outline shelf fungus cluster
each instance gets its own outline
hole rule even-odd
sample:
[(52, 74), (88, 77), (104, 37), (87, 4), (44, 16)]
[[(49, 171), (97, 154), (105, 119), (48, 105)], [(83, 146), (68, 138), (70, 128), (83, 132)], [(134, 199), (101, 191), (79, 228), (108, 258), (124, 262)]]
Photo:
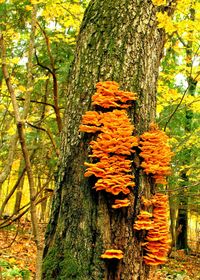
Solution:
[(144, 262), (149, 265), (157, 265), (164, 264), (167, 260), (167, 255), (170, 247), (170, 243), (171, 241), (169, 237), (169, 231), (167, 214), (168, 208), (168, 196), (160, 193), (158, 193), (154, 195), (153, 200), (153, 221), (154, 225), (152, 229), (149, 230), (147, 235), (146, 240), (147, 241), (144, 246), (147, 253), (144, 257)]
[[(93, 104), (99, 107), (112, 109), (108, 112), (102, 112), (99, 108), (98, 111), (90, 111), (86, 112), (82, 119), (82, 123), (80, 126), (80, 131), (91, 133), (98, 133), (96, 139), (90, 142), (90, 146), (92, 151), (91, 158), (95, 159), (96, 163), (91, 163), (85, 162), (84, 164), (87, 168), (85, 174), (85, 178), (93, 175), (98, 179), (94, 186), (97, 191), (103, 190), (114, 195), (122, 194), (126, 195), (130, 193), (130, 188), (134, 187), (134, 177), (131, 173), (131, 160), (127, 158), (134, 152), (133, 147), (138, 145), (138, 138), (132, 135), (134, 128), (130, 121), (126, 110), (122, 109), (121, 108), (126, 108), (130, 106), (129, 102), (136, 99), (135, 93), (120, 91), (119, 86), (116, 82), (109, 81), (105, 82), (99, 82), (97, 85), (97, 92), (92, 96)], [(124, 200), (118, 201), (112, 206), (115, 208), (125, 207), (131, 205), (127, 198)], [(120, 109), (115, 109), (115, 107), (119, 107)]]
[(119, 84), (113, 81), (108, 81), (104, 82), (100, 82), (96, 84), (97, 91), (92, 97), (92, 103), (93, 105), (97, 105), (104, 108), (127, 108), (131, 105), (130, 101), (136, 100), (137, 98), (136, 94), (132, 92), (127, 92), (119, 90)]
[(148, 265), (158, 265), (163, 264), (167, 261), (167, 257), (168, 251), (170, 247), (169, 243), (170, 243), (169, 233), (168, 220), (168, 200), (168, 196), (160, 193), (156, 193), (151, 200), (151, 204), (153, 207), (153, 212), (152, 214), (146, 211), (142, 211), (138, 216), (133, 229), (140, 230), (144, 230), (142, 229), (148, 230), (147, 237), (146, 235), (146, 240), (143, 244), (146, 254), (144, 257), (144, 262)]
[(171, 174), (171, 170), (170, 163), (173, 153), (172, 153), (168, 144), (168, 136), (162, 131), (158, 129), (156, 125), (154, 125), (154, 124), (150, 126), (150, 130), (149, 132), (145, 132), (141, 137), (140, 146), (141, 151), (140, 155), (143, 159), (141, 166), (144, 170), (146, 174), (152, 174), (156, 184), (161, 184), (165, 185), (167, 184), (166, 177), (167, 176)]
[[(130, 156), (135, 152), (134, 148), (138, 146), (138, 138), (133, 135), (134, 127), (129, 118), (126, 110), (137, 98), (135, 93), (118, 90), (120, 85), (112, 81), (96, 83), (96, 92), (92, 97), (92, 104), (96, 110), (86, 112), (82, 118), (80, 129), (81, 132), (91, 133), (95, 134), (95, 138), (89, 143), (91, 149), (90, 162), (85, 162), (86, 170), (84, 176), (86, 177), (95, 176), (97, 180), (93, 187), (97, 191), (104, 191), (113, 195), (115, 198), (112, 208), (115, 209), (127, 207), (131, 204), (127, 196), (135, 185)], [(153, 213), (142, 210), (138, 216), (134, 226), (134, 230), (147, 230), (147, 234), (144, 246), (146, 253), (144, 257), (144, 262), (148, 265), (154, 265), (163, 264), (166, 260), (169, 247), (169, 241), (167, 221), (167, 213), (168, 209), (167, 202), (167, 196), (158, 193), (150, 200), (144, 198), (141, 202), (145, 209), (152, 207)], [(141, 151), (140, 156), (143, 160), (141, 166), (146, 174), (153, 176), (156, 184), (161, 184), (166, 185), (166, 176), (170, 174), (170, 162), (172, 154), (167, 143), (168, 139), (165, 133), (158, 129), (155, 125), (151, 125), (150, 130), (142, 135), (139, 147)], [(104, 259), (123, 259), (123, 253), (121, 250), (113, 249), (108, 249), (100, 257)]]
[[(97, 91), (92, 97), (92, 103), (95, 107), (96, 111), (88, 111), (82, 118), (82, 122), (80, 126), (80, 132), (95, 133), (96, 139), (90, 142), (90, 146), (92, 152), (90, 156), (93, 162), (85, 162), (84, 164), (87, 168), (84, 176), (89, 177), (93, 175), (97, 178), (94, 188), (97, 191), (105, 191), (114, 195), (114, 196), (121, 195), (124, 197), (130, 193), (130, 189), (135, 186), (134, 179), (131, 168), (132, 163), (129, 157), (134, 151), (134, 147), (138, 146), (138, 138), (132, 135), (133, 133), (134, 127), (131, 123), (127, 113), (125, 109), (131, 106), (132, 101), (136, 100), (136, 94), (131, 92), (120, 91), (118, 83), (111, 81), (96, 83)], [(119, 259), (123, 258), (123, 252), (120, 250), (110, 249), (105, 251), (101, 258), (106, 259)], [(130, 200), (126, 197), (122, 199), (115, 199), (112, 209), (116, 209), (124, 207), (128, 207), (130, 204)]]

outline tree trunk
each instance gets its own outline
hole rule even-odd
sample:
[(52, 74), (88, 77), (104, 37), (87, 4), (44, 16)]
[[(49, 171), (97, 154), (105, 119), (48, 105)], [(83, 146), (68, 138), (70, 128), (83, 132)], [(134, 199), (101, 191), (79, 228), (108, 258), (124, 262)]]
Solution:
[(21, 208), (22, 194), (24, 183), (24, 176), (23, 176), (20, 182), (16, 193), (15, 204), (14, 208), (13, 213), (14, 214), (18, 213), (20, 208)]
[(175, 200), (173, 196), (172, 199), (169, 195), (169, 201), (170, 217), (170, 230), (172, 241), (171, 247), (172, 245), (172, 247), (176, 247), (176, 219), (177, 205)]
[(18, 140), (18, 134), (16, 133), (12, 138), (10, 141), (10, 145), (8, 153), (7, 161), (2, 170), (0, 174), (0, 191), (2, 185), (8, 177), (10, 174), (12, 166), (13, 163), (16, 150), (16, 148)]
[[(24, 178), (24, 174), (26, 169), (24, 167), (24, 169), (20, 175), (19, 176), (16, 182), (12, 188), (6, 196), (1, 206), (0, 211), (0, 217), (2, 217), (4, 210), (10, 199), (13, 195), (14, 193), (21, 183), (21, 182)], [(17, 201), (17, 198), (16, 199)]]
[[(111, 208), (111, 196), (106, 193), (93, 191), (92, 187), (94, 183), (91, 179), (84, 178), (84, 168), (83, 163), (88, 160), (89, 143), (91, 139), (87, 134), (80, 134), (79, 127), (82, 116), (87, 110), (91, 110), (91, 97), (95, 90), (95, 85), (98, 81), (113, 80), (120, 83), (122, 89), (137, 92), (138, 96), (137, 105), (129, 112), (136, 129), (136, 133), (139, 134), (148, 129), (150, 122), (155, 121), (156, 91), (156, 85), (160, 61), (162, 54), (164, 42), (164, 32), (157, 28), (156, 17), (157, 8), (150, 1), (122, 0), (110, 1), (95, 0), (90, 3), (87, 9), (81, 26), (74, 63), (71, 71), (67, 99), (67, 107), (63, 131), (60, 167), (57, 179), (57, 186), (53, 203), (51, 217), (46, 236), (46, 245), (44, 254), (43, 279), (75, 279), (79, 280), (126, 279), (147, 279), (148, 268), (145, 268), (142, 260), (141, 237), (133, 231), (133, 223), (139, 207), (139, 202), (138, 198), (142, 192), (149, 195), (153, 188), (148, 179), (142, 173), (141, 169), (136, 167), (133, 171), (135, 175), (136, 186), (129, 197), (133, 205), (127, 209), (115, 210)], [(123, 261), (107, 263), (101, 260), (100, 255), (108, 248), (121, 249), (124, 253)]]
[(25, 173), (24, 160), (21, 159), (20, 162), (20, 164), (18, 172), (18, 178), (22, 178), (19, 181), (19, 183), (17, 187), (15, 202), (14, 208), (13, 210), (13, 214), (19, 213), (18, 212), (21, 206), (22, 194), (23, 189), (24, 185)]

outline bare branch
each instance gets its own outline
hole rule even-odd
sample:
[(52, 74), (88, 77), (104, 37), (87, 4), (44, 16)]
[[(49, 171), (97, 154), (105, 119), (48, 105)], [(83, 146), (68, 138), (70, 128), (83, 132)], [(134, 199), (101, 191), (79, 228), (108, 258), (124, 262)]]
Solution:
[(46, 129), (42, 127), (38, 126), (35, 125), (28, 122), (26, 122), (28, 125), (39, 130), (41, 130), (45, 132), (46, 132), (49, 137), (54, 148), (57, 156), (59, 156), (60, 152), (56, 145), (56, 144), (50, 131), (48, 130), (50, 129)]

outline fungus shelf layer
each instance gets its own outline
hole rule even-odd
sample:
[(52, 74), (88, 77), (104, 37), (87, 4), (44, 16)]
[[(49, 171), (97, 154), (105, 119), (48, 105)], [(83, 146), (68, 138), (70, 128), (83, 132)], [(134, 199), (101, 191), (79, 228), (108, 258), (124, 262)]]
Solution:
[(157, 126), (153, 124), (153, 125), (150, 126), (150, 130), (149, 132), (145, 132), (141, 137), (140, 145), (139, 147), (141, 150), (140, 156), (144, 159), (141, 165), (143, 168), (146, 174), (152, 174), (156, 184), (161, 184), (165, 185), (167, 184), (166, 177), (167, 176), (171, 174), (171, 170), (170, 163), (173, 153), (172, 153), (168, 144), (168, 137), (163, 131), (159, 130)]
[(144, 257), (144, 262), (149, 265), (155, 265), (164, 264), (167, 260), (167, 255), (170, 247), (170, 243), (171, 241), (169, 237), (168, 214), (168, 196), (160, 193), (156, 193), (158, 194), (155, 194), (152, 200), (153, 206), (154, 206), (153, 211), (153, 225), (152, 229), (149, 230), (146, 238), (146, 242), (144, 244), (144, 249), (145, 249), (147, 253)]
[(109, 249), (105, 251), (104, 254), (101, 255), (101, 258), (106, 259), (122, 259), (123, 257), (123, 252), (120, 250), (113, 249)]
[[(103, 190), (112, 194), (115, 195), (122, 193), (126, 195), (130, 193), (130, 188), (135, 187), (134, 178), (131, 168), (132, 163), (128, 156), (130, 156), (134, 151), (133, 147), (138, 146), (138, 138), (132, 135), (134, 130), (134, 126), (131, 123), (127, 113), (123, 108), (130, 106), (129, 102), (130, 102), (136, 99), (136, 93), (119, 91), (119, 86), (116, 82), (109, 81), (105, 82), (99, 82), (97, 85), (97, 92), (92, 96), (93, 104), (103, 108), (110, 108), (111, 112), (103, 112), (98, 108), (99, 112), (95, 111), (88, 111), (82, 118), (82, 122), (80, 126), (80, 132), (96, 133), (96, 139), (90, 142), (90, 145), (92, 153), (88, 156), (92, 159), (95, 159), (95, 162), (85, 162), (84, 164), (87, 168), (85, 173), (85, 177), (89, 177), (93, 175), (98, 178), (98, 179), (94, 186), (97, 191)], [(112, 208), (121, 208), (118, 206), (124, 207), (128, 206), (127, 203), (118, 203)], [(117, 107), (121, 109), (113, 109)]]
[(134, 225), (134, 229), (137, 230), (149, 230), (153, 228), (153, 221), (151, 220), (152, 214), (146, 211), (143, 211), (143, 209), (137, 217), (137, 219)]

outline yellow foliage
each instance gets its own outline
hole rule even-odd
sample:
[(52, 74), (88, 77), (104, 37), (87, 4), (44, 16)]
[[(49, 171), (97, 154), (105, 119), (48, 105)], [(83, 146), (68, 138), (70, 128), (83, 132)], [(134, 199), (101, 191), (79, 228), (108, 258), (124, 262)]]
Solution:
[(24, 86), (20, 85), (18, 87), (18, 91), (23, 92), (27, 91), (26, 90), (26, 88)]
[[(34, 115), (30, 115), (28, 119), (28, 121), (32, 123), (33, 122), (37, 121), (38, 120), (38, 116), (33, 114)], [(32, 129), (33, 128), (30, 127), (26, 128), (26, 130), (29, 129), (27, 130), (32, 131)]]
[(15, 87), (19, 85), (19, 81), (16, 77), (12, 76), (10, 77), (12, 85)]
[(3, 104), (0, 104), (0, 111), (4, 110), (5, 108)]
[(200, 115), (200, 100), (194, 100), (194, 102), (190, 105), (192, 106), (190, 106), (193, 112), (195, 113), (199, 113)]
[(20, 164), (20, 159), (18, 159), (14, 161), (12, 167), (13, 172), (14, 171), (18, 171)]
[(177, 10), (182, 13), (187, 13), (190, 8), (195, 8), (195, 4), (194, 2), (196, 1), (186, 0), (177, 0), (177, 4), (176, 9)]
[[(42, 16), (44, 16), (46, 21), (50, 23), (54, 18), (61, 25), (67, 28), (73, 27), (73, 28), (78, 30), (82, 19), (83, 13), (84, 11), (82, 7), (79, 3), (74, 1), (70, 3), (70, 2), (59, 4), (52, 0), (49, 0), (46, 4), (42, 12)], [(58, 39), (62, 39), (61, 37), (57, 37)]]
[(11, 127), (7, 130), (7, 134), (12, 135), (14, 135), (16, 131), (15, 127)]
[(5, 41), (10, 40), (19, 40), (20, 38), (20, 34), (15, 31), (11, 26), (10, 28), (8, 24), (7, 26), (7, 30), (6, 31), (2, 31), (2, 33), (4, 37)]
[(188, 135), (187, 140), (185, 144), (185, 147), (190, 148), (192, 147), (190, 146), (195, 146), (196, 148), (200, 148), (200, 143), (199, 139), (200, 135), (200, 128), (197, 128), (196, 131), (195, 129), (191, 135)]
[[(180, 101), (182, 97), (182, 93), (180, 93), (175, 89), (169, 89), (168, 86), (165, 85), (164, 86), (160, 80), (159, 83), (157, 90), (158, 90), (157, 101), (157, 113), (160, 114), (164, 108), (171, 105), (172, 104), (178, 104)], [(200, 113), (200, 98), (196, 97), (198, 96), (187, 95), (186, 93), (186, 95), (182, 101), (182, 105), (185, 106), (190, 109), (195, 113)]]
[[(171, 17), (165, 12), (164, 13), (160, 12), (157, 13), (158, 25), (159, 28), (161, 28), (165, 29), (166, 33), (170, 34), (170, 36), (173, 32), (177, 32), (181, 39), (187, 43), (187, 41), (194, 42), (192, 43), (197, 43), (197, 48), (198, 46), (199, 37), (200, 31), (200, 27), (199, 23), (200, 19), (200, 5), (199, 1), (183, 0), (178, 0), (173, 18)], [(161, 0), (152, 0), (153, 4), (154, 4), (158, 6), (165, 5), (167, 1)], [(194, 16), (191, 17), (191, 9), (195, 10), (194, 11)]]
[(20, 60), (20, 58), (18, 57), (13, 57), (15, 58), (10, 58), (8, 62), (12, 64), (18, 64)]
[(159, 115), (162, 111), (163, 111), (164, 107), (162, 104), (157, 104), (156, 111)]
[(166, 5), (166, 0), (152, 0), (152, 3), (157, 6)]
[(37, 81), (41, 81), (41, 80), (45, 81), (45, 80), (49, 79), (49, 77), (45, 75), (43, 76), (41, 76), (37, 78), (36, 77), (34, 81), (36, 84)]
[(174, 137), (170, 137), (169, 139), (169, 143), (170, 147), (174, 147), (175, 145), (179, 144), (179, 141)]
[(33, 7), (29, 5), (26, 5), (25, 8), (28, 12), (29, 11), (33, 9)]
[(158, 12), (157, 15), (157, 19), (159, 24), (158, 25), (159, 28), (164, 28), (166, 32), (166, 33), (171, 34), (176, 31), (177, 28), (173, 22), (171, 17), (167, 15), (167, 13), (166, 12), (162, 13), (163, 12)]
[(16, 263), (16, 259), (14, 258), (10, 258), (8, 259), (10, 264), (15, 264)]
[(47, 1), (43, 0), (31, 0), (31, 2), (30, 0), (31, 4), (34, 4), (32, 5), (36, 4), (45, 3)]
[(182, 95), (177, 91), (178, 90), (168, 88), (168, 86), (160, 84), (158, 86), (157, 106), (157, 113), (161, 113), (161, 112), (164, 108), (165, 107), (170, 105), (175, 102), (177, 103), (179, 102)]

